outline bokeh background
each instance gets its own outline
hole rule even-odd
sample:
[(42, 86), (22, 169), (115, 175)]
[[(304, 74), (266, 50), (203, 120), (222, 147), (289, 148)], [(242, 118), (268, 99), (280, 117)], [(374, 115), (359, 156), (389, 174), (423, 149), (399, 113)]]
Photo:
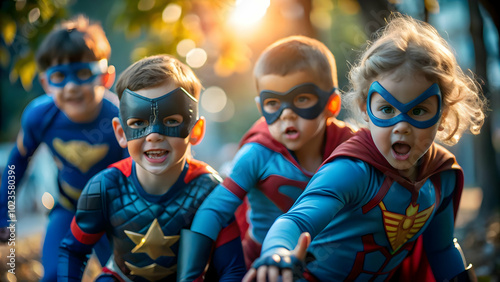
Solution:
[[(500, 277), (500, 222), (499, 218), (500, 196), (500, 116), (499, 112), (500, 84), (500, 65), (499, 46), (500, 12), (494, 0), (232, 0), (2, 0), (0, 8), (0, 175), (4, 167), (20, 126), (20, 118), (25, 105), (44, 92), (38, 81), (34, 52), (41, 41), (54, 25), (80, 13), (102, 24), (112, 47), (110, 63), (115, 66), (118, 75), (130, 64), (147, 55), (166, 53), (174, 55), (194, 69), (204, 86), (200, 102), (200, 113), (207, 118), (207, 135), (201, 144), (192, 148), (195, 157), (210, 164), (224, 175), (237, 147), (238, 141), (259, 115), (253, 98), (257, 95), (252, 77), (253, 64), (260, 53), (267, 45), (282, 37), (299, 34), (317, 38), (328, 46), (336, 57), (340, 90), (346, 90), (349, 66), (355, 62), (368, 41), (373, 39), (377, 30), (384, 25), (391, 12), (401, 12), (432, 24), (453, 47), (462, 68), (472, 70), (482, 83), (484, 95), (490, 100), (488, 116), (480, 136), (465, 135), (458, 145), (448, 148), (454, 153), (465, 172), (466, 186), (458, 219), (456, 233), (469, 262), (473, 263), (481, 281), (498, 281)], [(39, 259), (40, 247), (44, 234), (46, 217), (56, 200), (55, 167), (46, 148), (41, 146), (33, 158), (28, 173), (18, 188), (16, 210), (18, 218), (16, 252), (16, 275), (5, 274), (7, 248), (0, 245), (0, 281), (38, 281), (43, 272)], [(99, 272), (99, 266), (92, 259), (84, 280), (89, 281)], [(344, 110), (339, 118), (346, 119)]]

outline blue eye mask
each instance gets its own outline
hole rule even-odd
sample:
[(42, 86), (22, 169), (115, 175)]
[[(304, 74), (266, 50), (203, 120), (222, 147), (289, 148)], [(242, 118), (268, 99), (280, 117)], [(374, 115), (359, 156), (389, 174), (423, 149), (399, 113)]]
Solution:
[(57, 65), (49, 68), (45, 71), (48, 83), (52, 86), (57, 87), (63, 87), (70, 81), (78, 85), (79, 85), (91, 82), (99, 75), (106, 73), (108, 65), (106, 60), (100, 60), (102, 61), (86, 62), (78, 62), (66, 64)]
[[(269, 90), (264, 90), (260, 92), (260, 104), (263, 116), (265, 117), (267, 124), (273, 124), (280, 116), (284, 109), (289, 108), (302, 118), (311, 120), (319, 116), (326, 106), (331, 95), (335, 92), (336, 88), (334, 88), (329, 92), (323, 90), (313, 83), (305, 83), (296, 86), (285, 92), (277, 92)], [(293, 103), (296, 97), (304, 93), (311, 94), (319, 98), (318, 99), (317, 103), (308, 108), (299, 108)], [(280, 101), (280, 108), (272, 112), (267, 112), (264, 107), (266, 99), (275, 99)]]
[[(377, 81), (374, 81), (369, 88), (367, 100), (367, 111), (372, 123), (379, 127), (389, 127), (403, 121), (407, 122), (413, 126), (422, 129), (429, 128), (438, 122), (442, 113), (441, 109), (442, 99), (441, 93), (439, 87), (436, 83), (433, 84), (415, 99), (405, 104), (400, 102)], [(400, 112), (398, 115), (387, 119), (376, 117), (373, 113), (371, 107), (371, 99), (374, 92), (380, 94), (383, 98)], [(435, 115), (426, 120), (417, 120), (409, 116), (408, 114), (413, 108), (432, 96), (437, 96), (438, 104), (437, 110)]]
[[(158, 133), (166, 136), (186, 138), (198, 119), (198, 115), (197, 100), (181, 87), (180, 87), (158, 98), (150, 99), (134, 92), (126, 88), (120, 100), (120, 121), (128, 141), (144, 137), (152, 133)], [(164, 124), (164, 119), (170, 116), (179, 114), (183, 119), (179, 125), (173, 126), (168, 126)], [(145, 126), (140, 128), (132, 128), (127, 125), (127, 120), (134, 118), (145, 122)]]

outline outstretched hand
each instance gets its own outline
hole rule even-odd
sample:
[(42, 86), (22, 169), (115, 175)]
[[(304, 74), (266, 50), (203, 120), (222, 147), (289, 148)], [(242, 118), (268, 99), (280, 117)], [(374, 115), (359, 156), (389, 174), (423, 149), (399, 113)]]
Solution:
[[(252, 281), (263, 282), (269, 281), (270, 282), (277, 282), (280, 274), (280, 269), (276, 266), (272, 266), (262, 265), (256, 269), (252, 267), (243, 278), (242, 282), (248, 282)], [(306, 232), (302, 233), (294, 250), (289, 252), (288, 256), (293, 256), (299, 260), (304, 261), (307, 253), (307, 249), (311, 242), (311, 237), (309, 233)], [(293, 273), (292, 269), (286, 268), (281, 270), (282, 282), (293, 282)]]

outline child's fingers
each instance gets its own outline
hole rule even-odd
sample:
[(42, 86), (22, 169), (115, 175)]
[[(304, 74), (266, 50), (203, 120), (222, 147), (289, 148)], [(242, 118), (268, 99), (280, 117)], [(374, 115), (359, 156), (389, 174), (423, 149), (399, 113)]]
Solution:
[(309, 233), (307, 232), (303, 232), (305, 233), (302, 233), (295, 248), (292, 253), (294, 256), (300, 260), (305, 260), (307, 249), (311, 242), (311, 237)]
[(242, 280), (242, 282), (250, 282), (255, 280), (257, 271), (255, 268), (251, 268), (245, 275)]
[(257, 277), (256, 281), (259, 282), (267, 282), (267, 275), (268, 267), (264, 265), (262, 266), (260, 266), (257, 270)]
[(278, 267), (274, 266), (269, 266), (268, 269), (267, 273), (268, 279), (267, 281), (270, 282), (277, 282), (278, 280), (279, 274), (280, 276), (280, 271)]
[(282, 270), (282, 282), (293, 282), (293, 273), (291, 269), (286, 269)]

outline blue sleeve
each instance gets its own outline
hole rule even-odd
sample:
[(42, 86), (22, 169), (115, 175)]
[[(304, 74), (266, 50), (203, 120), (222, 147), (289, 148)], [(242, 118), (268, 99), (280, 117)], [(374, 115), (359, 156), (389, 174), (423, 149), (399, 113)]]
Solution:
[(58, 271), (58, 281), (75, 281), (73, 282), (81, 281), (86, 265), (88, 258), (92, 251), (92, 245), (84, 244), (77, 240), (70, 229), (67, 234), (61, 243), (59, 250)]
[(303, 193), (297, 200), (294, 205), (289, 211), (278, 218), (269, 231), (263, 244), (262, 250), (262, 254), (267, 255), (279, 248), (284, 248), (288, 250), (294, 249), (302, 232), (310, 232), (312, 239), (327, 226), (338, 212), (343, 208), (358, 204), (365, 197), (369, 181), (369, 170), (367, 165), (360, 161), (354, 161), (347, 159), (337, 159), (332, 162), (323, 165), (313, 177)]
[(241, 241), (240, 237), (238, 237), (216, 248), (213, 255), (212, 262), (217, 272), (218, 281), (241, 281), (246, 272), (245, 264)]
[(449, 280), (465, 270), (466, 266), (460, 250), (455, 246), (453, 233), (454, 231), (454, 214), (453, 201), (448, 199), (454, 196), (454, 191), (449, 188), (455, 186), (456, 177), (454, 172), (449, 171), (442, 174), (442, 184), (443, 198), (442, 202), (445, 206), (440, 207), (423, 234), (424, 247), (436, 281), (442, 281)]
[(38, 147), (41, 141), (41, 134), (40, 115), (44, 116), (46, 108), (37, 106), (38, 102), (34, 101), (27, 106), (23, 113), (21, 120), (21, 126), (22, 126), (17, 138), (17, 142), (11, 151), (1, 180), (0, 193), (0, 227), (4, 227), (7, 226), (9, 201), (15, 201), (15, 195), (20, 192), (16, 189), (20, 187), (21, 181), (25, 173), (29, 163), (30, 158)]
[[(234, 215), (234, 213), (243, 200), (244, 196), (253, 186), (254, 188), (260, 177), (260, 173), (265, 164), (265, 160), (270, 151), (257, 144), (250, 143), (243, 146), (238, 152), (234, 160), (234, 165), (231, 172), (226, 180), (222, 184), (218, 185), (202, 204), (196, 214), (192, 224), (191, 230), (209, 237), (215, 241), (222, 227), (227, 225), (230, 220)], [(230, 188), (228, 182), (232, 183)]]
[(58, 281), (80, 281), (82, 277), (85, 266), (93, 247), (105, 232), (106, 222), (103, 211), (103, 204), (102, 191), (104, 183), (103, 179), (107, 179), (104, 175), (106, 170), (91, 178), (83, 190), (79, 199), (76, 213), (70, 229), (60, 245), (59, 251), (58, 270)]

